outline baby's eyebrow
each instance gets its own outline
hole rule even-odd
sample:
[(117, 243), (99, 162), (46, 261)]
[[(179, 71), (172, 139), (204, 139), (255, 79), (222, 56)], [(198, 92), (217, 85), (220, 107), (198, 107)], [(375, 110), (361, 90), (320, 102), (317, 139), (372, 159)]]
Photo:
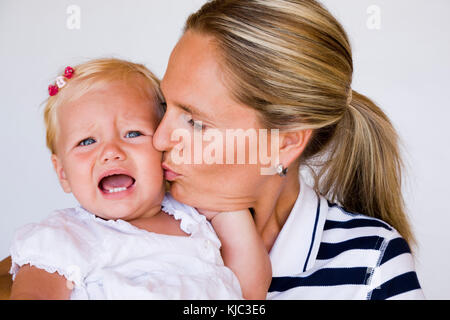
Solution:
[(129, 116), (131, 117), (127, 117), (123, 120), (124, 124), (134, 126), (132, 125), (140, 126), (153, 129), (154, 123), (153, 119), (150, 121), (146, 119), (145, 120), (141, 117), (137, 116)]
[(74, 140), (81, 137), (86, 133), (84, 132), (91, 132), (96, 126), (96, 124), (95, 123), (91, 123), (91, 124), (83, 126), (78, 126), (72, 127), (71, 131), (69, 131), (66, 135), (67, 138), (70, 142), (70, 140)]

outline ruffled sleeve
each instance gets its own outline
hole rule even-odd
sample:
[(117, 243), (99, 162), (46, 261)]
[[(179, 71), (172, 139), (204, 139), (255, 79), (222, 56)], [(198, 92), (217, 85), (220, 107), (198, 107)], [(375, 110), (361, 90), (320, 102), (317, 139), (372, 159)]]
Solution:
[(165, 197), (162, 203), (162, 209), (167, 213), (175, 217), (175, 219), (180, 220), (180, 228), (185, 232), (189, 234), (193, 237), (202, 237), (209, 240), (218, 248), (220, 249), (221, 243), (214, 230), (211, 224), (204, 215), (200, 214), (195, 208), (179, 202), (172, 197), (170, 193), (166, 193)]
[(63, 209), (55, 212), (46, 219), (39, 223), (28, 224), (20, 228), (15, 232), (10, 250), (12, 265), (10, 272), (14, 279), (21, 266), (28, 264), (51, 273), (57, 272), (69, 280), (74, 282), (75, 286), (82, 286), (83, 280), (92, 269), (95, 261), (99, 258), (101, 254), (95, 234), (91, 232), (85, 221), (77, 216), (77, 209)]

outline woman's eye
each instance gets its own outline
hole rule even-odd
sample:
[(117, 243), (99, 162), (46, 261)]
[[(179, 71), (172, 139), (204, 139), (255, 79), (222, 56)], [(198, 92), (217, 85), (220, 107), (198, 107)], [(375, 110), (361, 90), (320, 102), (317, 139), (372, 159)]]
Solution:
[(78, 146), (87, 146), (96, 142), (93, 138), (88, 138), (86, 139), (85, 139), (79, 142)]
[(192, 119), (191, 119), (187, 122), (196, 130), (202, 130), (206, 127), (202, 124), (202, 121), (196, 121)]
[(134, 138), (142, 135), (142, 133), (138, 131), (131, 131), (126, 134), (126, 138)]

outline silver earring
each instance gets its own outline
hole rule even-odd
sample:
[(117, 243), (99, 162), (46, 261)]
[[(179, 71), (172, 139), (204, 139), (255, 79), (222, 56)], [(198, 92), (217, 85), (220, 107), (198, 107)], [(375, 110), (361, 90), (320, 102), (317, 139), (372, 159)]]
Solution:
[(279, 176), (282, 177), (286, 176), (288, 169), (289, 168), (284, 168), (282, 164), (280, 164), (276, 167), (276, 171)]

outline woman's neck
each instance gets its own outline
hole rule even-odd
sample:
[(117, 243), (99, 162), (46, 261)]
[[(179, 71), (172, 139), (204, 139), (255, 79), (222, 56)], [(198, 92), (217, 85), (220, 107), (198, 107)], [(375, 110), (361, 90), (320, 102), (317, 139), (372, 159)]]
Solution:
[(254, 207), (255, 215), (255, 221), (256, 227), (264, 242), (268, 251), (271, 249), (277, 237), (288, 217), (294, 205), (300, 191), (299, 174), (298, 168), (292, 168), (285, 177), (275, 176), (266, 183), (265, 187), (261, 188), (260, 196), (257, 200)]

